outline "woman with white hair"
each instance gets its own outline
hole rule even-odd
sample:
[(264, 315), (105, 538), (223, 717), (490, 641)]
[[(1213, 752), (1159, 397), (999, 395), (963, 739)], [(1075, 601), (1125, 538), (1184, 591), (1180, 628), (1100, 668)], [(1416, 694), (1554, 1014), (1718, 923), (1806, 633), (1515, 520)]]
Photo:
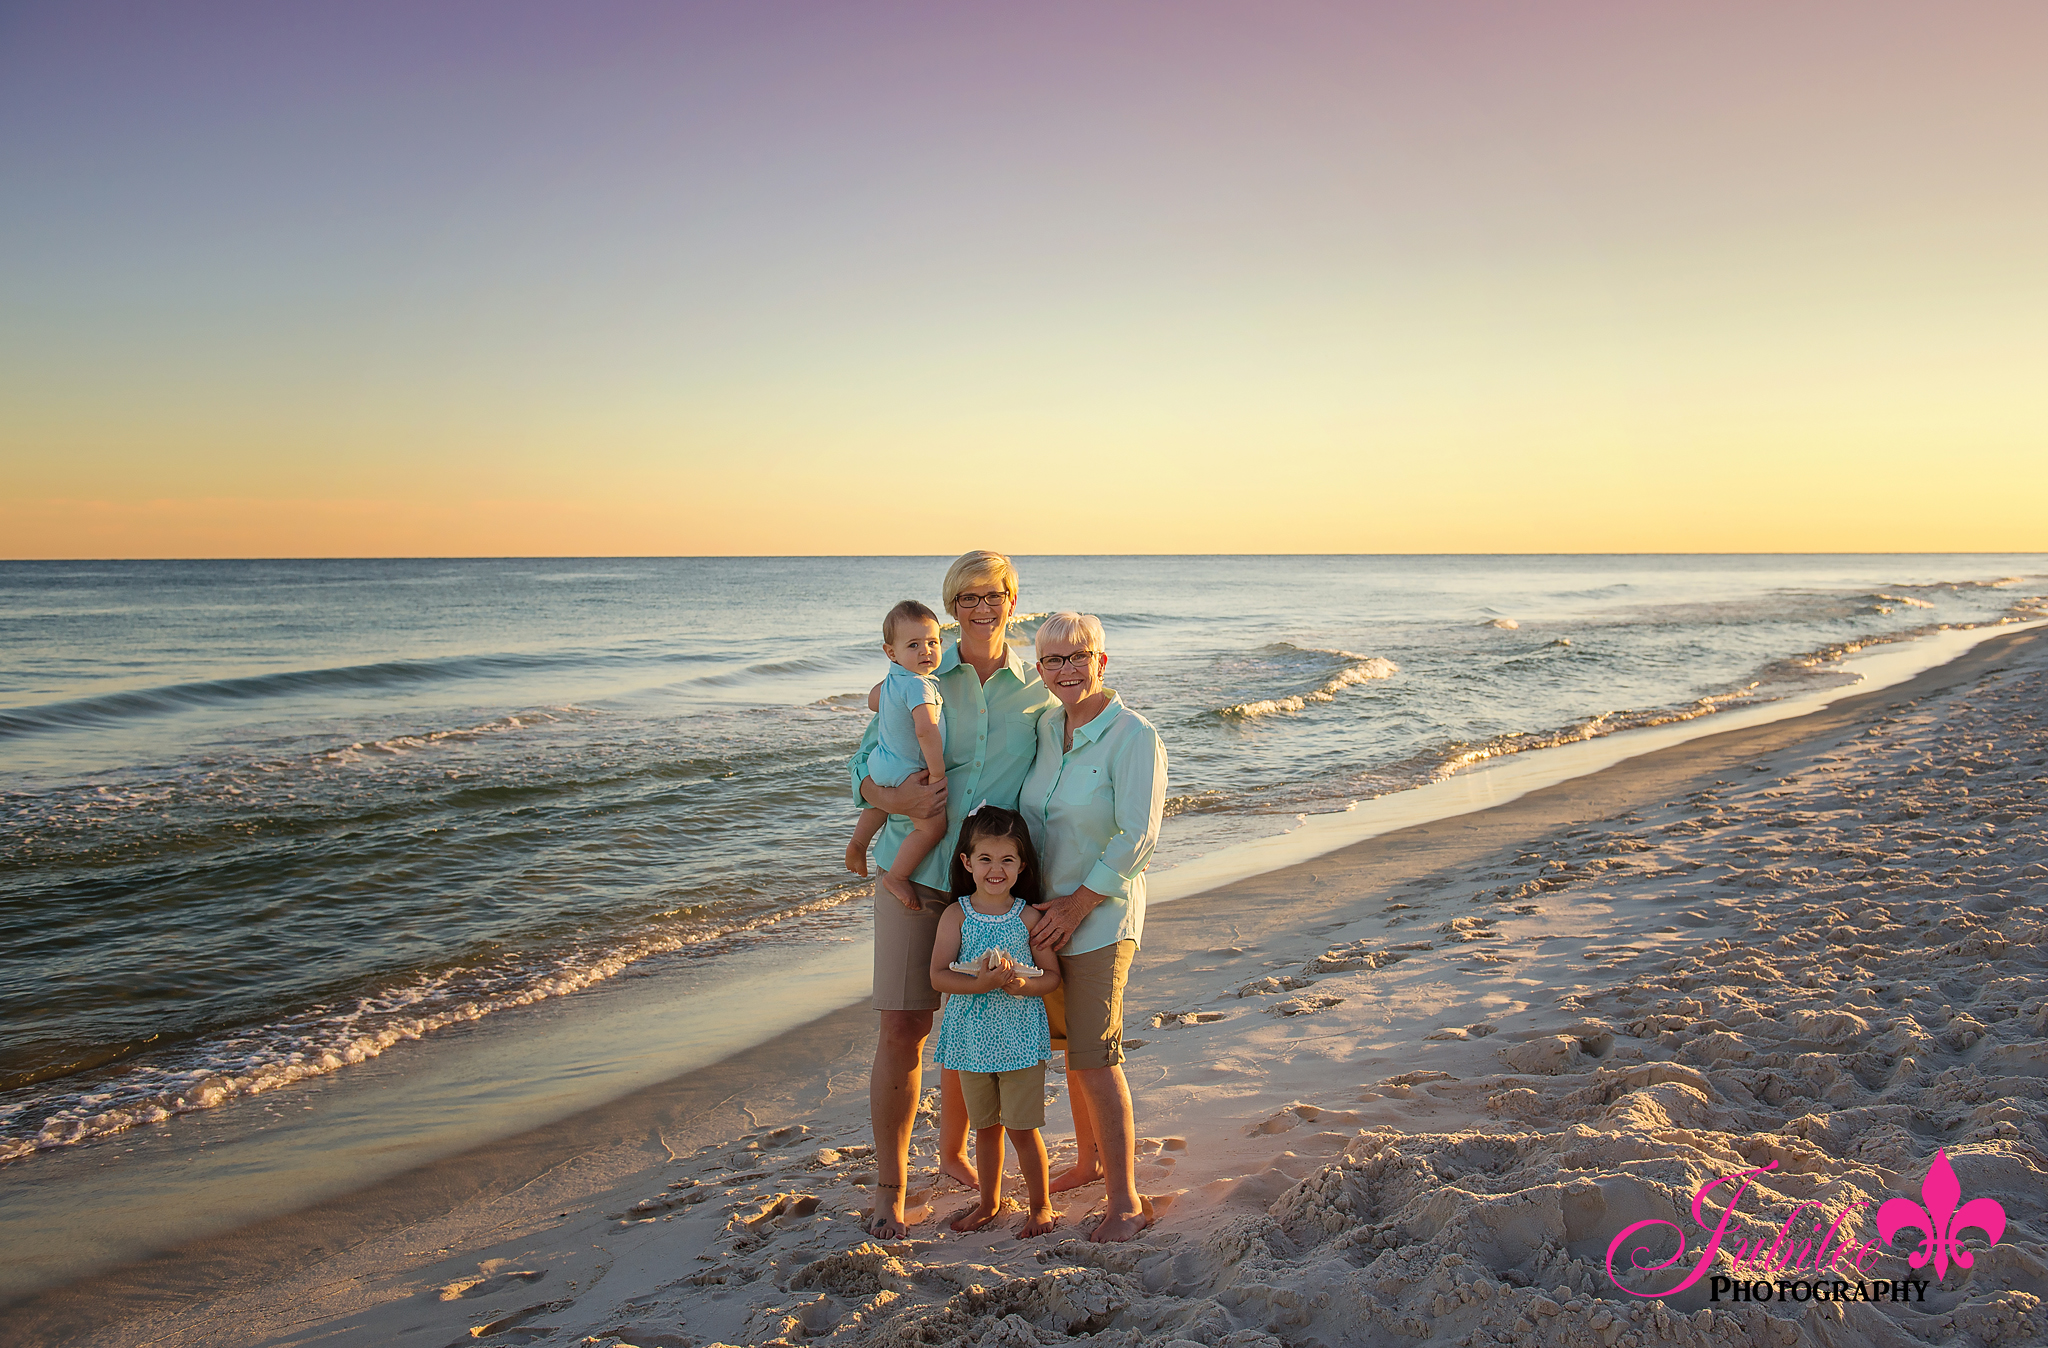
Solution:
[(1074, 1166), (1052, 1183), (1056, 1191), (1104, 1179), (1107, 1199), (1105, 1218), (1090, 1236), (1095, 1242), (1128, 1240), (1149, 1221), (1135, 1186), (1135, 1125), (1131, 1098), (1121, 1069), (1123, 992), (1144, 925), (1144, 872), (1158, 837), (1165, 796), (1167, 756), (1155, 728), (1102, 683), (1108, 660), (1102, 624), (1096, 616), (1062, 612), (1045, 619), (1036, 636), (1038, 674), (1057, 702), (1037, 720), (1037, 756), (1019, 794), (1019, 805), (1039, 853), (1047, 902), (1032, 947), (1059, 960), (1063, 986), (1046, 998), (1054, 1048), (1064, 1048), (1078, 1150)]

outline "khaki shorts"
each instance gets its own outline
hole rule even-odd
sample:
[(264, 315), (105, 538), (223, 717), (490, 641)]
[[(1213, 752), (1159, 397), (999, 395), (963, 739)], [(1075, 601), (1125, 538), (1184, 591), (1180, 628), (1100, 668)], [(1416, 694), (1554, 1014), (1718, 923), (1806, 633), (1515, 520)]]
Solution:
[(935, 1011), (941, 1004), (940, 994), (930, 985), (930, 962), (941, 917), (954, 900), (940, 891), (914, 882), (912, 887), (924, 904), (920, 912), (911, 912), (877, 883), (876, 889), (873, 993), (871, 1006), (878, 1011)]
[(1001, 1126), (1008, 1129), (1033, 1130), (1044, 1127), (1045, 1107), (1045, 1065), (1038, 1063), (1028, 1067), (997, 1073), (961, 1071), (957, 1072), (971, 1129), (979, 1130)]
[(1054, 1051), (1065, 1050), (1067, 1067), (1085, 1069), (1118, 1066), (1124, 1059), (1122, 1044), (1123, 994), (1138, 943), (1127, 940), (1074, 956), (1059, 955), (1062, 985), (1044, 997)]

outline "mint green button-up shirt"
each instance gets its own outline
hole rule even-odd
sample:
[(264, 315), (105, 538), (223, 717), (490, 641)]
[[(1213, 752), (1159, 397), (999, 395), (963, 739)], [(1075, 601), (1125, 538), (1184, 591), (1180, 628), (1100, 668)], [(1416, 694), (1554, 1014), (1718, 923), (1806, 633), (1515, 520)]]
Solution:
[[(980, 803), (1016, 810), (1022, 785), (1038, 751), (1037, 723), (1046, 709), (1058, 705), (1037, 674), (1036, 667), (1012, 644), (1006, 648), (1006, 660), (984, 684), (975, 669), (961, 660), (956, 645), (948, 648), (934, 674), (944, 698), (944, 753), (948, 786), (948, 829), (943, 846), (935, 848), (911, 875), (914, 882), (945, 891), (961, 822), (970, 810)], [(853, 799), (859, 807), (869, 803), (859, 794), (869, 755), (878, 745), (878, 721), (871, 718), (849, 767)], [(893, 815), (877, 840), (873, 857), (879, 869), (888, 869), (910, 828), (908, 818)]]
[(1141, 937), (1145, 908), (1145, 871), (1159, 836), (1167, 777), (1167, 754), (1153, 725), (1127, 708), (1112, 690), (1108, 707), (1073, 733), (1073, 748), (1064, 751), (1066, 708), (1055, 705), (1039, 719), (1037, 760), (1024, 782), (1019, 805), (1039, 854), (1048, 899), (1064, 896), (1083, 886), (1106, 897), (1082, 922), (1061, 954), (1074, 955)]

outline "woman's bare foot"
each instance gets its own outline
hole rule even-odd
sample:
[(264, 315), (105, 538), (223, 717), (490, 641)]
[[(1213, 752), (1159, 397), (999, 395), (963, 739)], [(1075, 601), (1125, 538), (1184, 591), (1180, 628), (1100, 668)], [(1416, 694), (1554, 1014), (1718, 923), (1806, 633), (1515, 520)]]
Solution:
[(908, 1238), (911, 1229), (903, 1211), (903, 1190), (901, 1185), (878, 1186), (874, 1191), (873, 1204), (863, 1223), (865, 1232), (879, 1240), (894, 1241)]
[(880, 883), (885, 889), (908, 909), (920, 912), (922, 904), (908, 879), (885, 872), (882, 876)]
[(1054, 1193), (1067, 1191), (1099, 1181), (1103, 1178), (1103, 1172), (1099, 1166), (1085, 1168), (1077, 1164), (1051, 1180), (1049, 1186), (1049, 1191)]
[(1026, 1223), (1018, 1232), (1019, 1238), (1031, 1238), (1047, 1234), (1058, 1228), (1060, 1221), (1060, 1214), (1049, 1205), (1032, 1210)]
[(946, 1157), (941, 1163), (939, 1169), (941, 1174), (954, 1180), (969, 1189), (979, 1189), (978, 1174), (966, 1156)]
[(848, 844), (845, 854), (845, 863), (848, 870), (859, 876), (866, 877), (869, 873), (866, 847), (857, 841)]
[(1140, 1197), (1140, 1211), (1128, 1213), (1107, 1213), (1090, 1234), (1089, 1241), (1096, 1243), (1122, 1242), (1132, 1239), (1152, 1223), (1155, 1214), (1151, 1200)]
[(971, 1208), (963, 1209), (952, 1218), (948, 1225), (955, 1233), (966, 1233), (976, 1231), (989, 1224), (1001, 1211), (1000, 1203), (992, 1205), (982, 1201)]

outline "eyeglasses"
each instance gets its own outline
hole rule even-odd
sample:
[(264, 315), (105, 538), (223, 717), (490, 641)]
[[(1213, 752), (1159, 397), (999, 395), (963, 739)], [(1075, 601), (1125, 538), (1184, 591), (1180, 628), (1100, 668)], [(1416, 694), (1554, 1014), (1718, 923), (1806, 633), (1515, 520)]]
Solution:
[(975, 609), (985, 606), (1000, 608), (1010, 597), (1005, 591), (979, 595), (961, 594), (955, 597), (955, 609)]
[(1058, 672), (1067, 667), (1084, 668), (1102, 652), (1084, 650), (1067, 655), (1056, 655), (1041, 657), (1036, 662), (1039, 669), (1051, 672)]

